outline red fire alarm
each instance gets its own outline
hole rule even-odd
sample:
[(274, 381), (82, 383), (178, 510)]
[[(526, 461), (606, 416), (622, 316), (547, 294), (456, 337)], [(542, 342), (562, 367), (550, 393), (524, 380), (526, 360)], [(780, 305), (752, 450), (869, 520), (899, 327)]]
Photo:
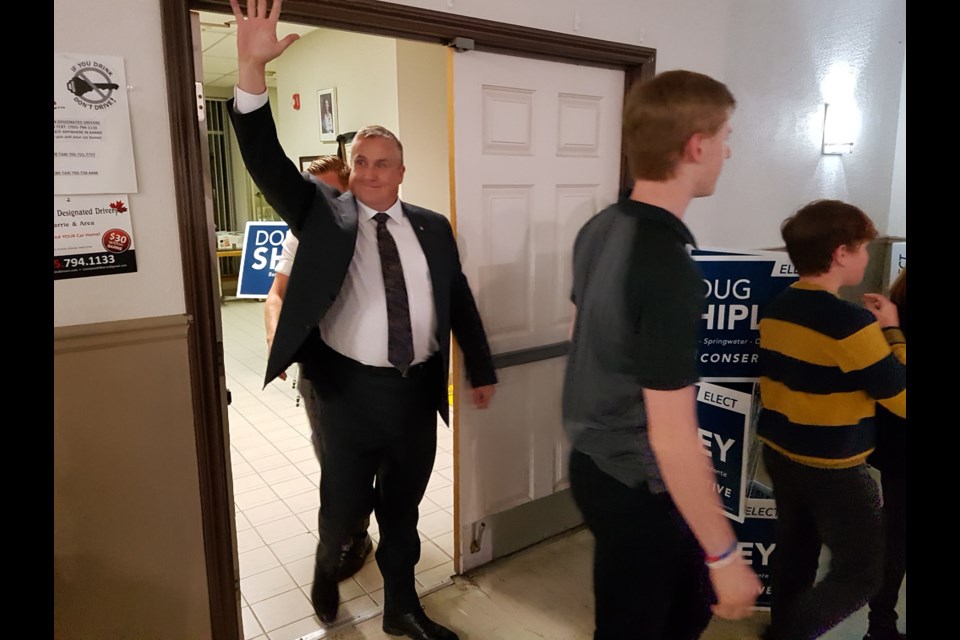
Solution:
[(295, 93), (293, 94), (292, 95), (292, 105), (294, 110), (300, 110), (300, 95), (299, 93)]

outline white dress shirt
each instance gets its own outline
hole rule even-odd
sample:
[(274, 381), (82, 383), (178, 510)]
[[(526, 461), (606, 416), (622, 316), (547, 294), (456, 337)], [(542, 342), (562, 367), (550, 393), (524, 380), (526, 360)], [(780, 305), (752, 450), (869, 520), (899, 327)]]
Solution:
[[(354, 254), (338, 296), (320, 322), (321, 336), (326, 344), (343, 355), (369, 366), (391, 367), (388, 357), (388, 328), (386, 301), (377, 237), (377, 223), (372, 217), (379, 212), (358, 201), (358, 232)], [(386, 212), (390, 218), (386, 225), (397, 246), (406, 284), (414, 348), (414, 365), (425, 361), (440, 348), (436, 335), (437, 323), (430, 272), (425, 255), (410, 221), (403, 213), (398, 199)], [(236, 87), (234, 108), (240, 113), (248, 113), (266, 104), (267, 94), (254, 95), (245, 92)], [(289, 275), (298, 245), (297, 239), (288, 232), (276, 271)]]

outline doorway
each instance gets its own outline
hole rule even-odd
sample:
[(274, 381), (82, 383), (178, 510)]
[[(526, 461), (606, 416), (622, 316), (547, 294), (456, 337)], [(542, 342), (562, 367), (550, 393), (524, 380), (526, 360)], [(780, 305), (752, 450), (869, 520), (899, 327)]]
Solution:
[[(310, 426), (296, 386), (296, 365), (289, 370), (287, 381), (275, 380), (262, 390), (266, 358), (263, 297), (237, 297), (231, 278), (239, 262), (238, 252), (246, 222), (264, 219), (255, 204), (257, 190), (245, 170), (228, 117), (219, 116), (236, 83), (234, 16), (201, 11), (198, 16), (207, 116), (211, 187), (218, 232), (218, 260), (222, 284), (220, 313), (226, 382), (232, 399), (228, 409), (231, 468), (240, 584), (241, 614), (244, 636), (298, 637), (323, 633), (309, 600), (317, 538), (318, 485), (321, 473), (310, 439)], [(442, 212), (450, 205), (446, 181), (430, 180), (431, 174), (446, 175), (447, 152), (445, 50), (437, 45), (281, 23), (280, 36), (297, 32), (301, 40), (268, 68), (268, 92), (281, 141), (291, 161), (337, 154), (336, 134), (358, 129), (368, 123), (384, 123), (404, 140), (407, 174), (400, 196)], [(453, 570), (453, 434), (437, 417), (438, 447), (435, 465), (420, 510), (421, 557), (414, 574), (421, 595), (449, 583)], [(383, 606), (383, 580), (372, 554), (358, 574), (340, 583), (341, 605), (337, 626), (353, 624), (378, 614)], [(369, 531), (375, 547), (379, 541), (378, 523), (372, 514)], [(233, 245), (222, 250), (219, 240), (228, 231)]]
[[(192, 319), (190, 353), (195, 392), (195, 420), (201, 481), (201, 494), (212, 628), (217, 637), (238, 637), (241, 601), (235, 585), (239, 575), (233, 514), (233, 491), (227, 437), (227, 393), (215, 263), (213, 255), (214, 240), (208, 217), (202, 170), (202, 155), (196, 123), (197, 94), (193, 75), (167, 73), (173, 152), (179, 159), (175, 173), (187, 312)], [(467, 44), (480, 51), (626, 70), (626, 86), (652, 72), (655, 50), (466, 17), (461, 15), (368, 0), (330, 0), (323, 3), (298, 3), (285, 13), (287, 19), (314, 25), (458, 47)], [(185, 7), (229, 13), (227, 0), (191, 0), (186, 3), (161, 3), (166, 68), (189, 69), (192, 61), (190, 20)]]

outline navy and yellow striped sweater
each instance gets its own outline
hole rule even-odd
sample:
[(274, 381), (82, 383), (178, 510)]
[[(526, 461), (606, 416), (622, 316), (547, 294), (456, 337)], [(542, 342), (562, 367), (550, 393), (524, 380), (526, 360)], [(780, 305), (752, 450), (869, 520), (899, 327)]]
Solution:
[(758, 439), (797, 462), (821, 468), (846, 468), (862, 463), (874, 449), (875, 435), (874, 419), (877, 401), (895, 414), (906, 417), (906, 345), (901, 330), (894, 328), (882, 330), (870, 310), (840, 299), (831, 292), (812, 284), (797, 281), (768, 305), (760, 322), (760, 384), (762, 407), (758, 421)]

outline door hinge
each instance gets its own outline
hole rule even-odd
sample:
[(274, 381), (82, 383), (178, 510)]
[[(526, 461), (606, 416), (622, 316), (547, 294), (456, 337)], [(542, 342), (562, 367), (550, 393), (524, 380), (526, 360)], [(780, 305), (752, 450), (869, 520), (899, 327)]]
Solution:
[(481, 550), (483, 534), (486, 526), (485, 522), (480, 522), (478, 526), (474, 524), (474, 537), (471, 541), (470, 546), (470, 552), (474, 554), (478, 553)]
[(201, 82), (195, 82), (196, 105), (197, 109), (198, 122), (205, 122), (205, 101), (204, 97), (203, 86)]

